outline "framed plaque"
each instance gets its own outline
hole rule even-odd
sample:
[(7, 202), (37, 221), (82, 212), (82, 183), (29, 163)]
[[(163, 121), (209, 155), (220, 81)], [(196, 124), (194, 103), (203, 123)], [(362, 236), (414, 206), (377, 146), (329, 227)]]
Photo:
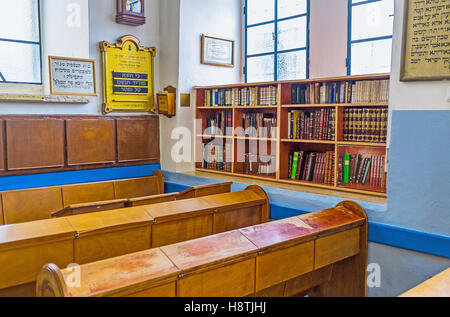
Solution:
[(202, 47), (201, 54), (201, 64), (220, 66), (229, 67), (234, 67), (235, 61), (235, 41), (231, 40), (207, 36), (203, 34), (201, 42)]
[(401, 81), (435, 80), (450, 79), (450, 36), (449, 32), (450, 24), (450, 0), (436, 0), (432, 1), (414, 0), (405, 0), (405, 11), (402, 54), (402, 58)]
[(97, 96), (96, 69), (96, 65), (95, 60), (49, 56), (49, 69), (50, 91), (51, 95), (63, 95), (86, 96)]
[(156, 48), (147, 48), (140, 46), (140, 41), (133, 36), (128, 35), (119, 39), (116, 44), (111, 44), (107, 42), (100, 43), (103, 60), (103, 68), (104, 98), (103, 109), (105, 113), (109, 113), (113, 111), (139, 111), (146, 112), (155, 110), (153, 83), (153, 59), (156, 54)]

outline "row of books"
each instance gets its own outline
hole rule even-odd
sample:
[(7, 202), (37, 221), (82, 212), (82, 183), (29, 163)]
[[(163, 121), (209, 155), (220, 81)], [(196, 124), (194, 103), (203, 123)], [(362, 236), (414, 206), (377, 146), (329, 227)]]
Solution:
[(291, 88), (291, 100), (292, 104), (328, 104), (351, 103), (386, 103), (389, 99), (389, 80), (371, 80), (369, 81), (358, 81), (314, 83), (304, 84), (294, 84)]
[(277, 99), (278, 93), (278, 87), (274, 84), (269, 86), (248, 87), (236, 88), (229, 88), (205, 90), (204, 95), (205, 98), (204, 103), (204, 107), (225, 106), (276, 106), (278, 103)]
[(323, 108), (314, 112), (299, 110), (293, 110), (288, 113), (288, 138), (291, 139), (314, 140), (326, 140), (331, 141), (335, 140), (335, 109)]
[(344, 111), (344, 122), (343, 141), (353, 142), (387, 143), (388, 112), (388, 108), (346, 108)]
[(324, 153), (318, 152), (309, 152), (301, 151), (299, 152), (294, 152), (289, 154), (289, 165), (288, 178), (294, 180), (300, 180), (323, 184), (334, 185), (334, 172), (335, 152), (329, 152)]
[(233, 135), (233, 112), (229, 110), (225, 111), (220, 111), (216, 113), (214, 117), (210, 117), (206, 118), (206, 129), (205, 134), (210, 135)]
[(250, 153), (245, 154), (244, 173), (250, 175), (256, 175), (268, 177), (276, 177), (276, 155), (266, 155)]
[(348, 184), (369, 185), (373, 187), (386, 188), (385, 169), (385, 155), (376, 156), (372, 156), (361, 154), (346, 154), (339, 157), (338, 174), (338, 178), (339, 184)]
[(246, 135), (250, 137), (275, 138), (276, 138), (277, 134), (277, 119), (275, 115), (270, 113), (244, 113), (242, 116), (242, 127), (244, 130)]
[(211, 144), (203, 144), (203, 152), (204, 154), (202, 167), (206, 169), (210, 169), (227, 172), (232, 172), (232, 167), (233, 161), (232, 156), (233, 154), (232, 149), (232, 144), (228, 144), (223, 145)]

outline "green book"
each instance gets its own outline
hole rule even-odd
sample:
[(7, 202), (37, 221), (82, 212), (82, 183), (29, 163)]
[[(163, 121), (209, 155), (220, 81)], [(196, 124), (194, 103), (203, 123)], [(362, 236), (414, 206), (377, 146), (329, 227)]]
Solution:
[(345, 154), (344, 165), (344, 183), (347, 184), (349, 183), (350, 171), (350, 154)]
[(298, 166), (299, 153), (297, 152), (294, 153), (294, 154), (292, 170), (291, 179), (294, 180), (296, 179), (297, 170)]

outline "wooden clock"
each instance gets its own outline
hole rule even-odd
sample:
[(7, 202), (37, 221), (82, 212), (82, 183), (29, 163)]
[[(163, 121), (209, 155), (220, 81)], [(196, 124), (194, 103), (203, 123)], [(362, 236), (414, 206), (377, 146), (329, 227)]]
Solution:
[(142, 25), (146, 23), (146, 19), (144, 9), (144, 0), (117, 0), (117, 9), (116, 22), (120, 24), (130, 25), (133, 26), (137, 26)]

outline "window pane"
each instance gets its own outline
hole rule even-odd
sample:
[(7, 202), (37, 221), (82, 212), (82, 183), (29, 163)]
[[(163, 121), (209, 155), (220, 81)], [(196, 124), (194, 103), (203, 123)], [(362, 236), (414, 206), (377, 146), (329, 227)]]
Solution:
[(41, 83), (40, 62), (40, 49), (39, 45), (8, 42), (0, 41), (0, 71), (7, 82), (39, 83)]
[(357, 40), (385, 36), (391, 36), (393, 32), (393, 24), (394, 16), (389, 16), (394, 14), (394, 0), (384, 0), (377, 2), (354, 6), (352, 10), (352, 41)]
[(282, 51), (291, 49), (300, 48), (306, 47), (306, 42), (307, 26), (306, 28), (307, 21), (307, 17), (302, 17), (279, 22), (278, 27), (278, 50)]
[(275, 0), (248, 0), (247, 9), (247, 24), (250, 25), (263, 22), (271, 21), (275, 20)]
[(39, 40), (38, 0), (15, 0), (13, 1), (0, 1), (0, 38), (38, 42)]
[(381, 40), (352, 44), (351, 51), (352, 56), (351, 67), (351, 75), (358, 75), (380, 73), (389, 73), (391, 70), (391, 61), (392, 39), (388, 39), (386, 40)]
[(278, 0), (278, 17), (279, 19), (288, 17), (307, 13), (307, 0)]
[(250, 55), (265, 53), (272, 52), (274, 51), (274, 23), (264, 25), (255, 27), (248, 28), (247, 33), (247, 54)]
[(306, 50), (299, 51), (279, 54), (278, 57), (278, 80), (306, 79), (306, 65), (307, 61), (306, 56)]
[(266, 55), (268, 56), (252, 57), (247, 59), (247, 82), (257, 82), (274, 81), (274, 55)]

